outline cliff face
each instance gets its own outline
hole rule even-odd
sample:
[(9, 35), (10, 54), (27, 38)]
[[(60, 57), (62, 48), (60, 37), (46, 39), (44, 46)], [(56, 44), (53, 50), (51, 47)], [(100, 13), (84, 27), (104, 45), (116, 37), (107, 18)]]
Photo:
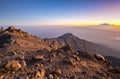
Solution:
[(78, 38), (70, 33), (68, 33), (57, 38), (47, 39), (43, 39), (30, 35), (26, 32), (23, 31), (19, 29), (15, 29), (13, 26), (4, 30), (3, 28), (0, 32), (0, 79), (119, 79), (120, 77), (120, 69), (119, 67), (117, 68), (112, 67), (112, 63), (103, 56), (98, 54), (90, 54), (96, 52), (101, 52), (101, 51), (97, 49), (102, 49), (102, 47), (84, 40)]

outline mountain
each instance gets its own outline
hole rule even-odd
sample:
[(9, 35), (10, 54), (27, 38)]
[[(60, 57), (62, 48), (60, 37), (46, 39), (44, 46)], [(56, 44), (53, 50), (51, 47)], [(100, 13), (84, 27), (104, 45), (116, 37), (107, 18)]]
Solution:
[(104, 23), (99, 26), (111, 26), (111, 25), (107, 23)]
[(78, 50), (83, 52), (96, 53), (101, 53), (99, 54), (103, 53), (102, 54), (105, 52), (110, 53), (108, 52), (112, 52), (110, 50), (106, 49), (103, 47), (94, 43), (92, 43), (88, 41), (81, 39), (75, 36), (71, 33), (67, 33), (57, 38), (55, 38), (49, 39), (51, 38), (47, 39), (43, 39), (48, 42), (49, 46), (50, 44), (52, 48), (57, 49), (56, 47), (62, 47), (68, 45), (74, 49), (74, 51), (78, 51)]
[(117, 32), (119, 33), (120, 31), (120, 27), (115, 25), (112, 25), (105, 23), (103, 24), (102, 24), (98, 26), (94, 27), (97, 29), (110, 31)]
[(0, 33), (0, 79), (119, 79), (120, 77), (120, 68), (118, 67), (113, 67), (111, 61), (102, 55), (98, 54), (94, 54), (103, 51), (101, 46), (98, 45), (79, 38), (70, 33), (67, 33), (57, 38), (50, 38), (44, 39), (33, 36), (19, 29), (17, 29), (12, 26), (5, 29), (1, 28)]

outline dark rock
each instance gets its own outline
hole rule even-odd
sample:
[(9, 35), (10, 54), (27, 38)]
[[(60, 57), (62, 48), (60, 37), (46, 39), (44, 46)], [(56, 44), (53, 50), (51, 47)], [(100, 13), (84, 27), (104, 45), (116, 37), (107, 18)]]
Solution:
[(94, 54), (94, 57), (99, 61), (105, 61), (105, 57), (99, 54)]
[(13, 32), (14, 32), (15, 28), (14, 26), (9, 26), (6, 30), (6, 31)]

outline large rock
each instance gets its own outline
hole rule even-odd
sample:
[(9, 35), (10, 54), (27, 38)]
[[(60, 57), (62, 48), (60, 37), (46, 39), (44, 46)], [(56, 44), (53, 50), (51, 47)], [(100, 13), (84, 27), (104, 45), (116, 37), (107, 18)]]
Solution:
[(48, 79), (54, 79), (52, 74), (49, 74), (49, 75)]
[(41, 71), (36, 71), (35, 74), (35, 79), (44, 79), (45, 75), (45, 70), (43, 69), (39, 70)]
[(59, 69), (55, 69), (57, 70), (55, 71), (57, 75), (61, 75), (62, 73), (63, 72)]
[(71, 58), (66, 58), (63, 60), (63, 64), (64, 63), (71, 65), (76, 65), (75, 59)]
[(15, 30), (15, 27), (13, 26), (9, 26), (6, 30), (8, 31)]
[(105, 61), (105, 60), (104, 56), (103, 56), (99, 54), (94, 54), (94, 56), (97, 60), (104, 61)]
[(35, 60), (43, 60), (44, 58), (44, 56), (42, 55), (34, 55), (33, 58)]
[(9, 61), (5, 66), (5, 68), (12, 71), (16, 71), (20, 69), (21, 68), (22, 68), (21, 64), (17, 61), (15, 60), (11, 60), (13, 61)]

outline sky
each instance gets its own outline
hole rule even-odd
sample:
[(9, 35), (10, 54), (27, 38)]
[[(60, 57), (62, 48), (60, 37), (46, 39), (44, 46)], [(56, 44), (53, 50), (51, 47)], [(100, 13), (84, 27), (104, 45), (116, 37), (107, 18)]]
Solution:
[(74, 26), (83, 26), (94, 25), (98, 25), (104, 23), (114, 24), (115, 25), (120, 26), (120, 0), (0, 0), (0, 25), (57, 25)]

